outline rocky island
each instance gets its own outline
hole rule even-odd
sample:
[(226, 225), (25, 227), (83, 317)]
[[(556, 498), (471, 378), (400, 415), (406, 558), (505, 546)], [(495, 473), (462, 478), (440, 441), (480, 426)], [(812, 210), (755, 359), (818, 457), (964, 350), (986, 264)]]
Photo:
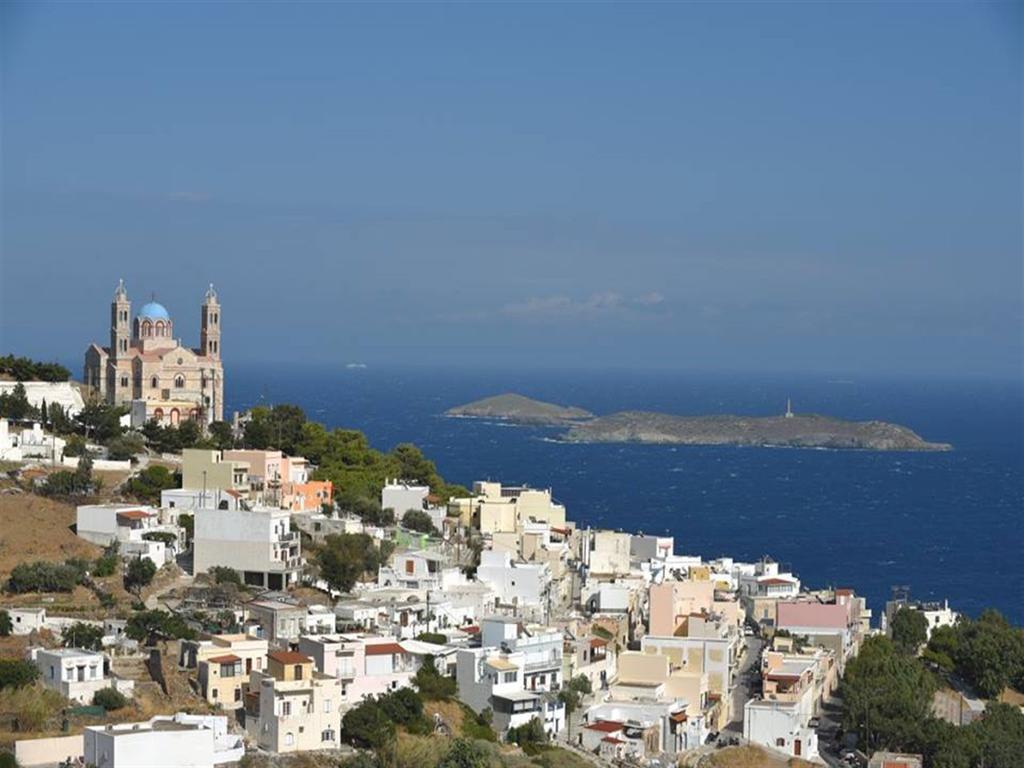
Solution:
[(928, 442), (907, 427), (882, 421), (850, 421), (822, 415), (793, 413), (789, 406), (784, 414), (765, 417), (728, 415), (684, 416), (653, 412), (626, 411), (598, 417), (583, 408), (548, 403), (512, 393), (506, 393), (452, 408), (444, 414), (451, 417), (495, 419), (525, 425), (567, 427), (561, 440), (577, 443), (639, 443), (662, 444), (758, 446), (870, 450), (877, 451), (951, 451), (951, 444)]
[(628, 442), (695, 445), (773, 446), (784, 447), (874, 450), (879, 451), (945, 451), (953, 448), (949, 444), (928, 442), (907, 427), (880, 421), (853, 422), (815, 414), (791, 414), (768, 417), (756, 417), (729, 415), (681, 416), (648, 412), (628, 411), (600, 417), (572, 427), (562, 438), (569, 442), (589, 443), (604, 442)]
[(544, 425), (563, 425), (594, 418), (594, 414), (581, 408), (554, 404), (532, 399), (515, 393), (506, 393), (500, 395), (489, 397), (449, 409), (444, 415), (451, 417), (497, 419), (519, 424)]

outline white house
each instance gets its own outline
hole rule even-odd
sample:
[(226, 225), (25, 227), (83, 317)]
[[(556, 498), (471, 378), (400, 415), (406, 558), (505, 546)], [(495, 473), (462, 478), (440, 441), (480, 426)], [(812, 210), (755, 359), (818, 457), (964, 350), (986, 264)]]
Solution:
[(529, 691), (546, 691), (557, 690), (562, 681), (563, 649), (563, 635), (559, 629), (537, 625), (525, 625), (520, 618), (493, 616), (480, 620), (481, 647), (522, 653), (524, 657), (522, 688)]
[(158, 716), (139, 723), (121, 723), (86, 727), (83, 735), (85, 764), (101, 768), (149, 768), (157, 763), (163, 768), (212, 768), (216, 765), (238, 762), (245, 755), (245, 747), (241, 737), (228, 733), (228, 717), (209, 715), (193, 715), (178, 713), (172, 717)]
[(123, 694), (130, 695), (134, 687), (134, 681), (121, 679), (110, 675), (108, 658), (102, 653), (88, 650), (71, 648), (51, 649), (36, 648), (31, 651), (33, 660), (40, 671), (40, 681), (47, 687), (57, 691), (66, 698), (84, 704), (91, 704), (95, 692), (112, 686)]
[(442, 573), (447, 559), (441, 554), (427, 550), (398, 552), (392, 555), (390, 566), (380, 566), (378, 577), (378, 585), (384, 587), (397, 587), (409, 589), (437, 589), (440, 585)]
[(541, 721), (546, 732), (553, 736), (565, 727), (565, 708), (554, 693), (543, 693), (524, 690), (526, 654), (520, 652), (508, 653), (491, 648), (459, 649), (456, 657), (458, 698), (478, 713), (488, 709), (492, 710), (494, 727), (501, 733), (528, 723), (535, 718)]
[(46, 610), (42, 607), (28, 608), (8, 607), (2, 609), (7, 611), (12, 623), (12, 634), (17, 635), (25, 635), (44, 628), (47, 621)]
[(381, 492), (381, 509), (391, 508), (394, 512), (396, 520), (400, 521), (406, 511), (423, 511), (427, 504), (427, 500), (430, 490), (428, 486), (413, 484), (396, 479), (387, 481)]
[(509, 552), (485, 550), (481, 554), (480, 564), (477, 570), (477, 577), (479, 581), (489, 586), (497, 596), (498, 603), (516, 608), (522, 615), (532, 616), (546, 622), (550, 606), (551, 572), (548, 563), (526, 563), (515, 560)]

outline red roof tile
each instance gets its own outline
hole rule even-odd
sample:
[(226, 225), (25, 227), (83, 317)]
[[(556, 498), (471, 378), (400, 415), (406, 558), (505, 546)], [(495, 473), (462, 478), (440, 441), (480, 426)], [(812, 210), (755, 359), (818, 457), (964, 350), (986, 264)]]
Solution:
[(591, 638), (590, 643), (591, 648), (603, 647), (608, 645), (608, 641), (602, 638), (598, 638), (594, 637), (596, 638)]
[(619, 744), (626, 743), (625, 740), (619, 739), (611, 736), (607, 736), (602, 739), (602, 742), (615, 744)]
[(269, 658), (283, 664), (298, 664), (311, 663), (312, 659), (300, 653), (289, 651), (275, 651), (268, 654)]
[(369, 656), (400, 654), (406, 653), (402, 646), (397, 643), (380, 643), (366, 646), (365, 650), (365, 654)]
[(147, 519), (150, 517), (154, 516), (154, 513), (145, 511), (138, 509), (131, 510), (126, 510), (117, 512), (117, 517), (134, 520), (137, 519)]
[(209, 663), (222, 664), (233, 664), (241, 661), (241, 658), (232, 654), (227, 654), (221, 656), (213, 657), (207, 660)]
[(619, 731), (623, 729), (623, 724), (619, 722), (602, 720), (586, 726), (585, 727), (589, 730), (601, 731), (602, 732), (611, 733)]

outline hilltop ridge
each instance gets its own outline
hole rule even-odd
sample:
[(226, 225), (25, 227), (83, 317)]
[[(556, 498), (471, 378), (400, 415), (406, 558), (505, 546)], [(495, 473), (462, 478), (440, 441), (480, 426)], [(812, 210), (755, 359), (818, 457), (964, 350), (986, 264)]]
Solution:
[(557, 425), (595, 418), (594, 414), (584, 409), (572, 406), (564, 406), (537, 400), (515, 393), (506, 393), (488, 397), (449, 409), (444, 414), (449, 417), (498, 419), (523, 424), (539, 424)]

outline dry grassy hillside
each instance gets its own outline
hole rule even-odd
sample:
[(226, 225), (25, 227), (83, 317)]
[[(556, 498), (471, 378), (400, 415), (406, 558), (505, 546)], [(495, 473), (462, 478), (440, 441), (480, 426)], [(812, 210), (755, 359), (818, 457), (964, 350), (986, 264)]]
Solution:
[(94, 559), (102, 555), (102, 549), (77, 537), (71, 530), (76, 518), (75, 508), (69, 504), (26, 493), (2, 493), (0, 497), (0, 578), (6, 578), (16, 564), (38, 560), (61, 562), (73, 557), (80, 557)]

